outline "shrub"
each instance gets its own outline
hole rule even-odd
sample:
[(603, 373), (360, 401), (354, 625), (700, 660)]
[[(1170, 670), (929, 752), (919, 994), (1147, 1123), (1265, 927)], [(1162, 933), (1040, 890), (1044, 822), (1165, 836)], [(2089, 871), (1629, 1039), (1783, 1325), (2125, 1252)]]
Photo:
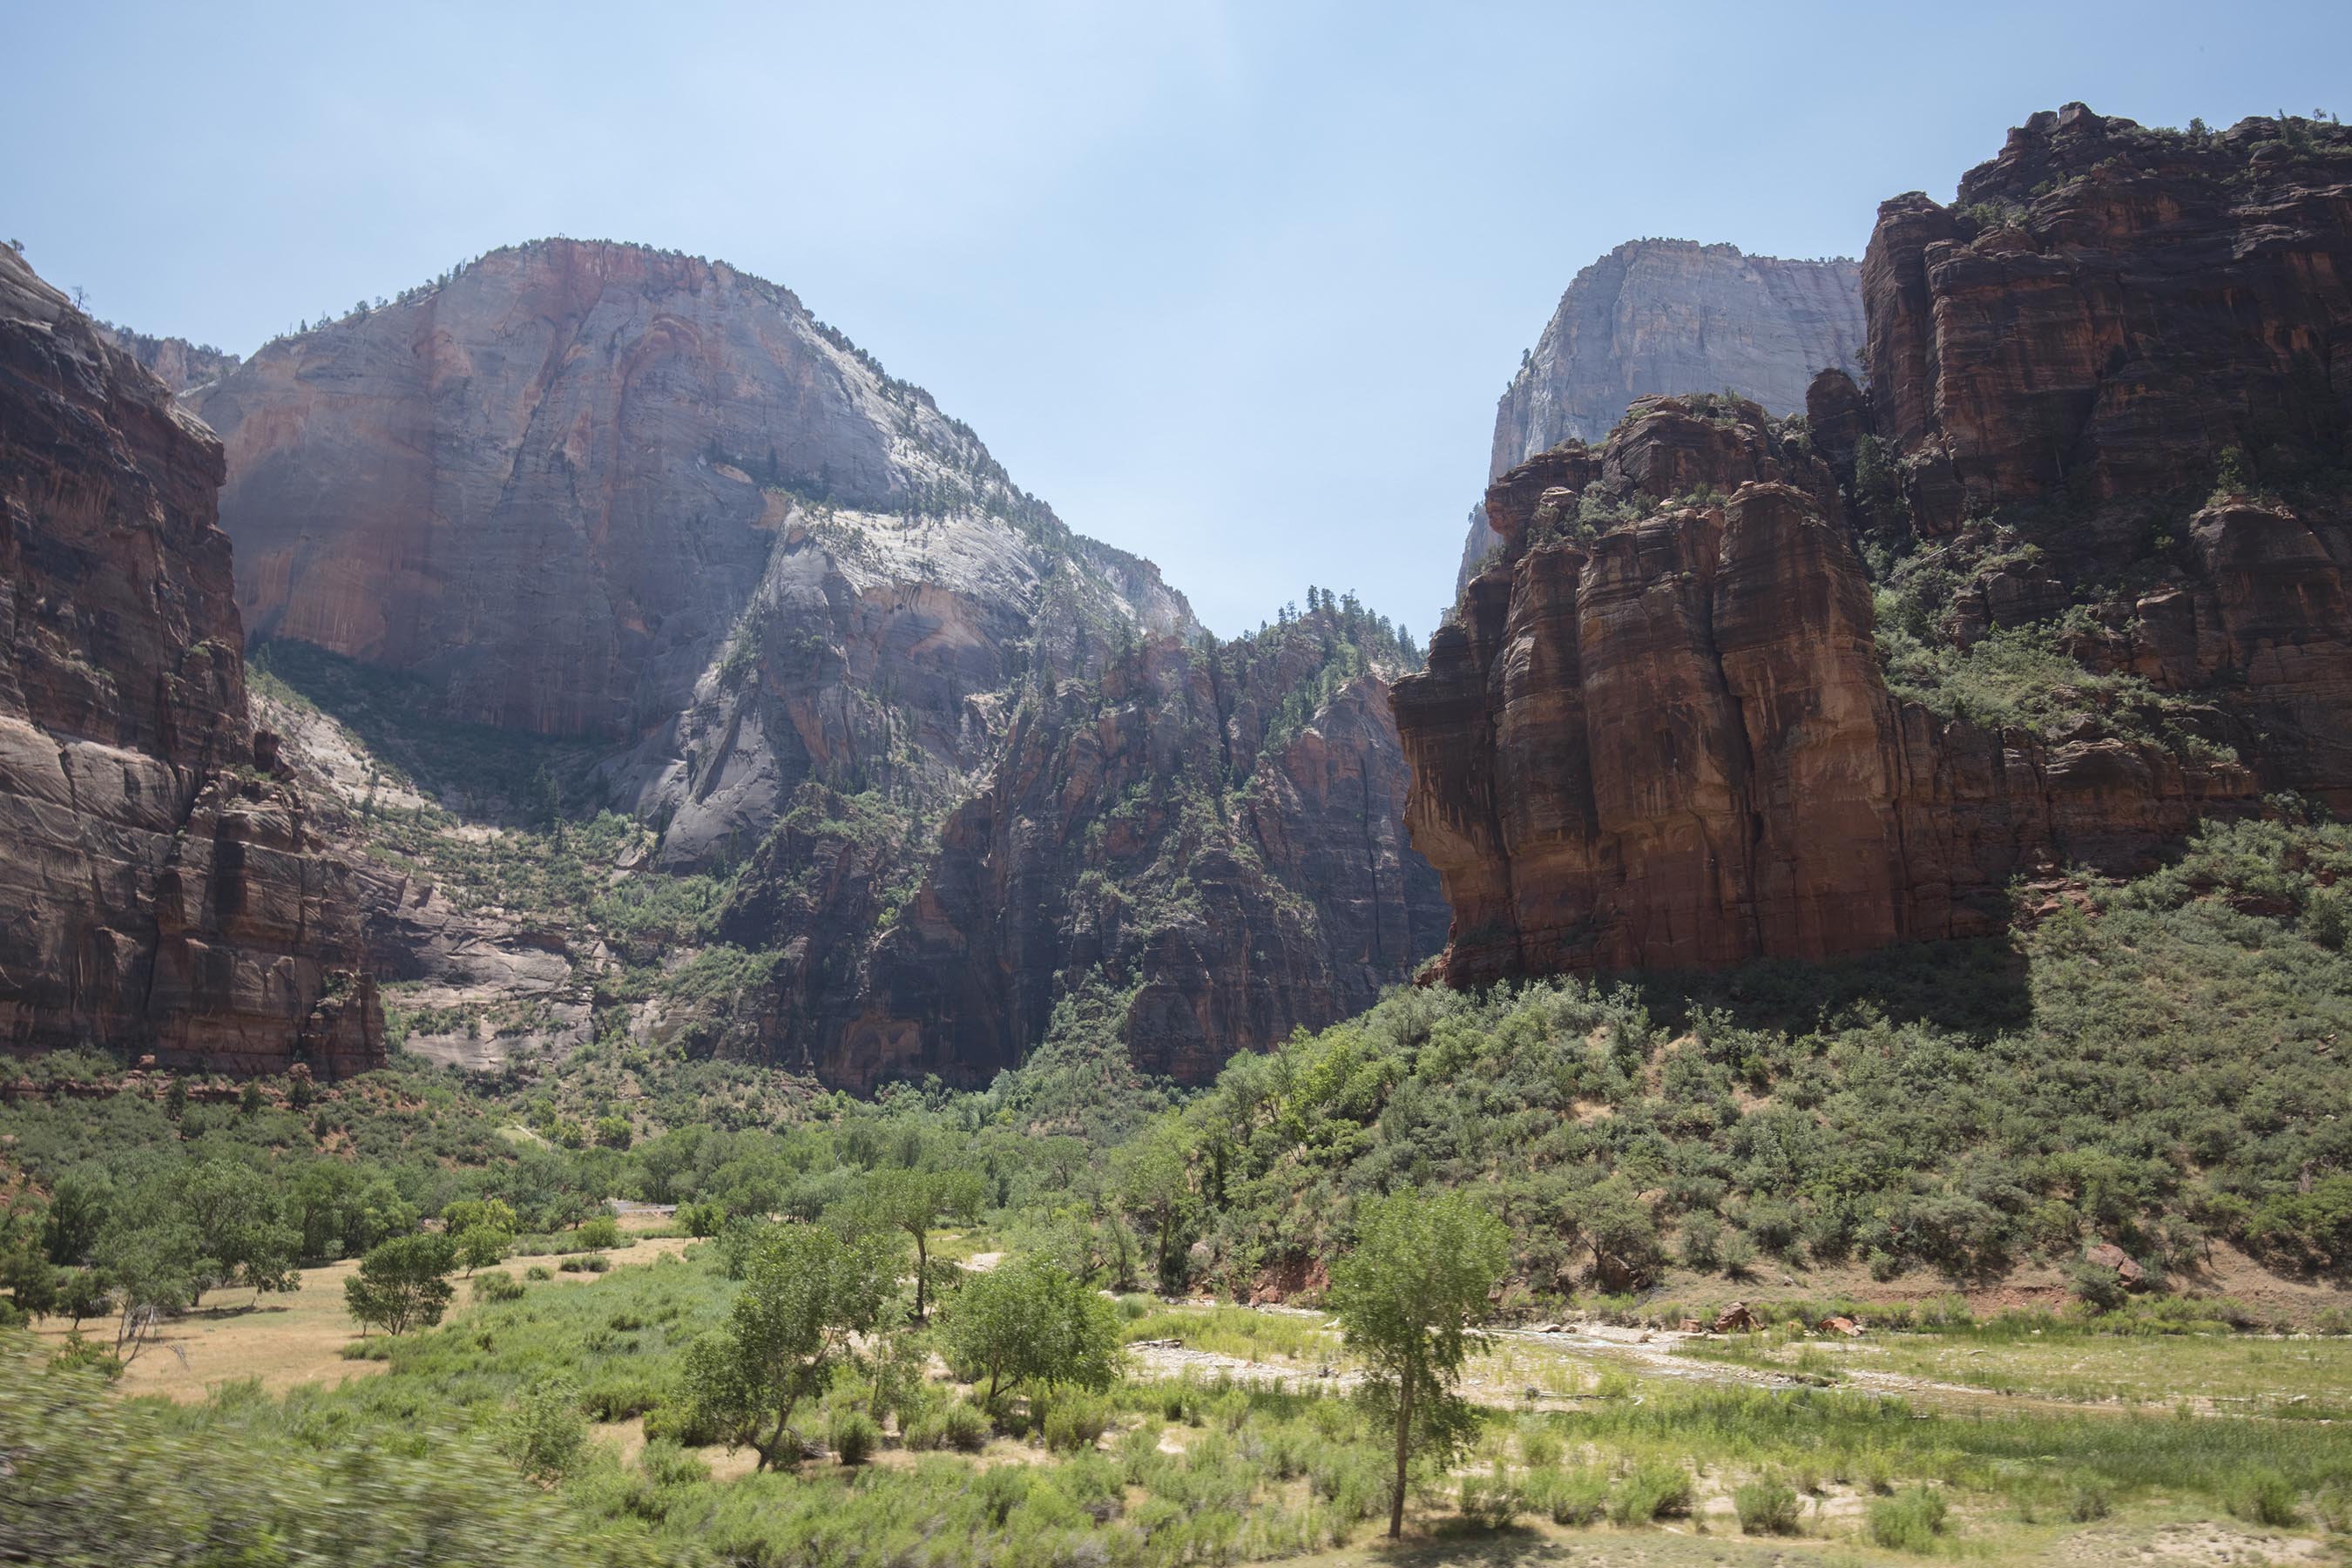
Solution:
[(2107, 1492), (2098, 1485), (2086, 1483), (2076, 1488), (2069, 1505), (2069, 1519), (2077, 1523), (2092, 1522), (2106, 1518), (2111, 1510), (2111, 1503)]
[(593, 1251), (599, 1251), (619, 1246), (621, 1237), (617, 1221), (610, 1215), (601, 1215), (584, 1221), (579, 1227), (578, 1239), (583, 1246)]
[(901, 1443), (910, 1451), (931, 1451), (946, 1447), (948, 1441), (946, 1411), (938, 1409), (926, 1409), (916, 1413), (902, 1413), (900, 1419)]
[(1937, 1538), (1945, 1531), (1947, 1502), (1940, 1491), (1916, 1486), (1898, 1495), (1873, 1500), (1867, 1509), (1867, 1527), (1873, 1542), (1885, 1549), (1922, 1552), (1932, 1552)]
[(1092, 1448), (1110, 1426), (1110, 1407), (1106, 1400), (1086, 1394), (1073, 1394), (1055, 1399), (1047, 1409), (1043, 1425), (1044, 1440), (1050, 1450), (1064, 1452)]
[(524, 1279), (531, 1281), (547, 1281), (552, 1279), (554, 1274), (544, 1265), (532, 1265), (525, 1269)]
[(719, 1441), (720, 1434), (688, 1402), (673, 1400), (659, 1402), (646, 1413), (643, 1428), (649, 1441), (669, 1441), (688, 1448), (709, 1447)]
[(710, 1479), (709, 1467), (698, 1456), (668, 1438), (649, 1439), (637, 1462), (641, 1470), (656, 1486), (680, 1486), (704, 1483)]
[(1609, 1518), (1619, 1525), (1643, 1524), (1657, 1519), (1687, 1516), (1692, 1509), (1694, 1490), (1689, 1474), (1680, 1464), (1662, 1463), (1641, 1464), (1619, 1482), (1610, 1498)]
[(1465, 1521), (1475, 1528), (1496, 1531), (1510, 1528), (1530, 1505), (1526, 1491), (1499, 1463), (1491, 1473), (1465, 1476), (1460, 1485), (1459, 1509)]
[(533, 1385), (510, 1402), (498, 1428), (499, 1447), (526, 1473), (542, 1480), (559, 1479), (575, 1465), (586, 1442), (586, 1426), (579, 1406), (578, 1389), (567, 1379), (554, 1377)]
[(968, 1403), (959, 1402), (950, 1405), (944, 1415), (944, 1436), (949, 1446), (961, 1452), (974, 1453), (984, 1447), (990, 1433), (990, 1421), (985, 1414)]
[(1796, 1489), (1777, 1479), (1759, 1479), (1735, 1489), (1733, 1500), (1742, 1532), (1752, 1535), (1791, 1535), (1799, 1533), (1802, 1502)]
[(873, 1421), (863, 1410), (835, 1412), (829, 1423), (827, 1443), (841, 1464), (853, 1467), (865, 1464), (878, 1444), (880, 1435)]
[(1608, 1512), (1610, 1489), (1605, 1477), (1589, 1469), (1579, 1468), (1544, 1473), (1536, 1478), (1531, 1486), (1533, 1503), (1546, 1511), (1556, 1524), (1582, 1526), (1596, 1522)]
[(1531, 1470), (1549, 1470), (1559, 1464), (1562, 1454), (1562, 1443), (1559, 1436), (1546, 1426), (1531, 1424), (1521, 1427), (1518, 1436), (1518, 1446), (1521, 1460)]
[(525, 1294), (525, 1285), (506, 1271), (492, 1271), (477, 1274), (471, 1282), (470, 1294), (476, 1302), (496, 1302), (515, 1300)]
[(2284, 1528), (2297, 1523), (2299, 1517), (2294, 1487), (2276, 1470), (2262, 1469), (2242, 1472), (2228, 1489), (2227, 1505), (2231, 1513), (2252, 1523)]

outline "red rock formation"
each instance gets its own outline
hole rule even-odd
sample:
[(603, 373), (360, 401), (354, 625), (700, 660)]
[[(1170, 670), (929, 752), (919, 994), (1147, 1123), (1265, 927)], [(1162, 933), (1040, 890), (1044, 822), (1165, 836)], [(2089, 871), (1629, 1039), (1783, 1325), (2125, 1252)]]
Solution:
[(749, 867), (725, 926), (728, 939), (779, 954), (772, 1002), (750, 1050), (852, 1087), (928, 1073), (973, 1082), (1018, 1062), (1045, 1034), (1057, 1005), (1083, 988), (1102, 998), (1140, 1069), (1203, 1082), (1231, 1056), (1362, 1009), (1434, 950), (1444, 916), (1433, 873), (1403, 840), (1405, 771), (1378, 675), (1359, 673), (1300, 713), (1330, 668), (1325, 637), (1341, 634), (1337, 612), (1325, 610), (1256, 642), (1210, 649), (1154, 637), (1109, 662), (1098, 681), (1062, 680), (1028, 691), (982, 790), (950, 815), (933, 839), (866, 805), (807, 793)]
[(1866, 569), (1849, 539), (1832, 472), (1805, 441), (1736, 400), (1642, 401), (1598, 454), (1573, 444), (1502, 476), (1486, 501), (1506, 541), (1506, 557), (1470, 583), (1460, 617), (1432, 639), (1429, 672), (1398, 682), (1393, 700), (1413, 784), (1407, 816), (1413, 840), (1443, 877), (1454, 922), (1438, 973), (1454, 984), (1570, 970), (1719, 964), (1754, 957), (1829, 958), (1906, 939), (1980, 934), (2005, 918), (2004, 887), (2021, 868), (2066, 863), (2127, 864), (2210, 809), (2244, 806), (2255, 784), (2242, 766), (2105, 737), (2057, 742), (2024, 731), (1990, 735), (1891, 697), (1880, 668)]
[(2250, 120), (2216, 135), (2152, 131), (2074, 105), (2032, 116), (1994, 160), (1968, 173), (1949, 209), (1916, 192), (1884, 204), (1863, 270), (1876, 430), (1901, 449), (1914, 515), (1923, 532), (1941, 532), (2003, 503), (2056, 495), (2090, 502), (2147, 498), (2180, 486), (2210, 487), (2217, 453), (2234, 445), (2282, 479), (2300, 460), (2342, 458), (2352, 410), (2352, 132), (2322, 122)]
[(174, 408), (169, 392), (10, 253), (0, 249), (0, 1043), (16, 1050), (90, 1045), (157, 1055), (165, 1064), (257, 1071), (304, 1062), (338, 1075), (381, 1060), (382, 1027), (373, 981), (362, 974), (347, 867), (316, 851), (299, 793), (278, 767), (273, 738), (249, 727), (226, 537), (214, 524), (222, 449), (206, 429)]

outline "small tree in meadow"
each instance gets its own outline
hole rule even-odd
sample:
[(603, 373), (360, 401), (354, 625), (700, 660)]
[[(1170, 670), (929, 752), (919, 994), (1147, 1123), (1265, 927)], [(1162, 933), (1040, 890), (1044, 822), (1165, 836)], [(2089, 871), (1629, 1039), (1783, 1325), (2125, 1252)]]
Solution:
[(375, 1325), (396, 1336), (414, 1327), (429, 1327), (439, 1322), (455, 1292), (446, 1277), (457, 1264), (455, 1239), (443, 1234), (398, 1237), (379, 1245), (365, 1255), (355, 1273), (345, 1281), (348, 1311), (363, 1326)]
[(1357, 1248), (1333, 1267), (1331, 1300), (1341, 1324), (1346, 1345), (1366, 1363), (1365, 1394), (1393, 1425), (1395, 1468), (1389, 1535), (1401, 1537), (1409, 1463), (1414, 1451), (1451, 1450), (1467, 1428), (1465, 1405), (1454, 1391), (1473, 1342), (1471, 1331), (1488, 1311), (1488, 1296), (1508, 1262), (1508, 1233), (1502, 1222), (1465, 1194), (1406, 1194), (1368, 1203), (1360, 1213)]
[(725, 1329), (706, 1334), (689, 1346), (683, 1361), (683, 1389), (691, 1424), (717, 1433), (729, 1446), (753, 1447), (761, 1470), (798, 1456), (802, 1446), (790, 1423), (802, 1403), (823, 1394), (837, 1367), (851, 1354), (853, 1337), (875, 1328), (894, 1291), (897, 1261), (878, 1237), (851, 1243), (825, 1226), (794, 1225), (777, 1227), (761, 1237), (745, 1264), (743, 1283)]

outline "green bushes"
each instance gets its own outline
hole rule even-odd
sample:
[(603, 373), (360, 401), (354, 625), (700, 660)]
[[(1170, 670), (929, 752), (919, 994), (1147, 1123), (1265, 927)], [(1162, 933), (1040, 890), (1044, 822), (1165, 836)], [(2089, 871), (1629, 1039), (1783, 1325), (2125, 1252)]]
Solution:
[(1690, 1514), (1694, 1500), (1693, 1481), (1687, 1470), (1678, 1463), (1651, 1462), (1638, 1465), (1611, 1489), (1607, 1512), (1612, 1521), (1621, 1526), (1643, 1524), (1661, 1518), (1681, 1518)]
[(470, 1295), (475, 1302), (499, 1302), (520, 1299), (525, 1292), (525, 1284), (509, 1274), (501, 1270), (478, 1273), (470, 1282)]
[(1053, 1451), (1065, 1452), (1094, 1448), (1110, 1425), (1111, 1410), (1108, 1402), (1097, 1396), (1076, 1392), (1054, 1398), (1047, 1405), (1042, 1425), (1042, 1435), (1046, 1447)]
[(880, 1433), (870, 1416), (861, 1410), (850, 1409), (834, 1412), (827, 1427), (827, 1445), (843, 1466), (854, 1467), (865, 1464), (880, 1443)]
[(2226, 1493), (2226, 1505), (2231, 1513), (2252, 1523), (2274, 1527), (2291, 1527), (2301, 1521), (2294, 1485), (2283, 1475), (2271, 1468), (2247, 1469), (2231, 1478)]
[(1866, 1510), (1866, 1526), (1873, 1542), (1885, 1549), (1924, 1553), (1934, 1551), (1937, 1538), (1945, 1531), (1948, 1503), (1941, 1491), (1927, 1487), (1913, 1487), (1897, 1495), (1873, 1500)]
[(947, 1445), (959, 1452), (976, 1453), (984, 1447), (991, 1434), (991, 1424), (987, 1414), (972, 1405), (959, 1401), (948, 1405), (941, 1420), (941, 1431)]
[(1537, 1472), (1528, 1484), (1531, 1504), (1545, 1512), (1558, 1525), (1581, 1526), (1596, 1523), (1608, 1513), (1611, 1486), (1605, 1474), (1577, 1467), (1564, 1471), (1546, 1470)]
[(1803, 1502), (1795, 1489), (1776, 1478), (1760, 1478), (1736, 1488), (1732, 1498), (1742, 1532), (1752, 1535), (1791, 1535), (1799, 1533)]

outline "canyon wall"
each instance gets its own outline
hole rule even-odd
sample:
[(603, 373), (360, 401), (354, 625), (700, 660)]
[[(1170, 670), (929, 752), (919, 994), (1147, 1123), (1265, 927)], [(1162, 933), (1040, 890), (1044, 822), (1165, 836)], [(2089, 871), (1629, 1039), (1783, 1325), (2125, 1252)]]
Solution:
[[(862, 1089), (892, 1076), (982, 1081), (1035, 1046), (1065, 1000), (1108, 998), (1114, 1030), (1148, 1070), (1202, 1080), (1231, 1055), (1360, 1010), (1434, 951), (1444, 921), (1433, 871), (1404, 841), (1405, 771), (1381, 683), (1404, 667), (1385, 623), (1336, 605), (1218, 649), (1150, 563), (1076, 534), (1007, 478), (972, 433), (809, 315), (789, 292), (716, 263), (631, 247), (551, 240), (494, 253), (394, 302), (272, 344), (193, 399), (227, 445), (222, 519), (238, 546), (240, 599), (256, 638), (313, 645), (390, 682), (446, 722), (601, 751), (572, 802), (611, 805), (659, 829), (645, 876), (712, 874), (730, 889), (718, 937), (751, 956), (726, 1005), (650, 1003), (632, 1025), (695, 1048), (771, 1061)], [(386, 874), (368, 880), (380, 973), (453, 996), (509, 995), (514, 1012), (587, 992), (572, 963), (520, 952), (502, 911), (446, 909), (425, 880)], [(574, 930), (561, 945), (588, 963), (598, 934)], [(496, 958), (461, 973), (457, 952)]]
[(0, 1044), (16, 1051), (86, 1046), (152, 1056), (169, 1066), (280, 1071), (298, 1062), (333, 1076), (377, 1064), (383, 1043), (373, 981), (363, 971), (349, 867), (320, 849), (301, 793), (278, 763), (275, 738), (249, 724), (228, 541), (215, 524), (223, 452), (209, 432), (174, 405), (171, 391), (7, 250), (0, 250)]
[[(1731, 391), (1781, 416), (1802, 411), (1807, 385), (1815, 371), (1854, 364), (1865, 339), (1859, 265), (1849, 259), (1798, 260), (1745, 255), (1736, 247), (1652, 238), (1623, 244), (1578, 273), (1497, 405), (1488, 479), (1565, 441), (1601, 442), (1638, 397)], [(1456, 591), (1501, 541), (1480, 511), (1474, 511)]]
[(1393, 700), (1414, 781), (1407, 819), (1453, 903), (1451, 942), (1436, 972), (1456, 984), (1528, 973), (1834, 957), (1903, 940), (1983, 934), (2007, 921), (2011, 882), (2078, 868), (2137, 871), (2207, 815), (2258, 809), (2264, 792), (2289, 788), (2337, 808), (2352, 797), (2352, 634), (2341, 579), (2352, 550), (2344, 433), (2352, 423), (2352, 325), (2344, 264), (2352, 237), (2352, 136), (2315, 122), (2250, 121), (2215, 136), (2151, 132), (2074, 107), (2031, 120), (1946, 209), (1916, 195), (1885, 205), (1864, 266), (1870, 395), (1836, 369), (1815, 378), (1803, 421), (1726, 397), (1643, 400), (1597, 448), (1574, 440), (1503, 471), (1483, 503), (1502, 544)]

